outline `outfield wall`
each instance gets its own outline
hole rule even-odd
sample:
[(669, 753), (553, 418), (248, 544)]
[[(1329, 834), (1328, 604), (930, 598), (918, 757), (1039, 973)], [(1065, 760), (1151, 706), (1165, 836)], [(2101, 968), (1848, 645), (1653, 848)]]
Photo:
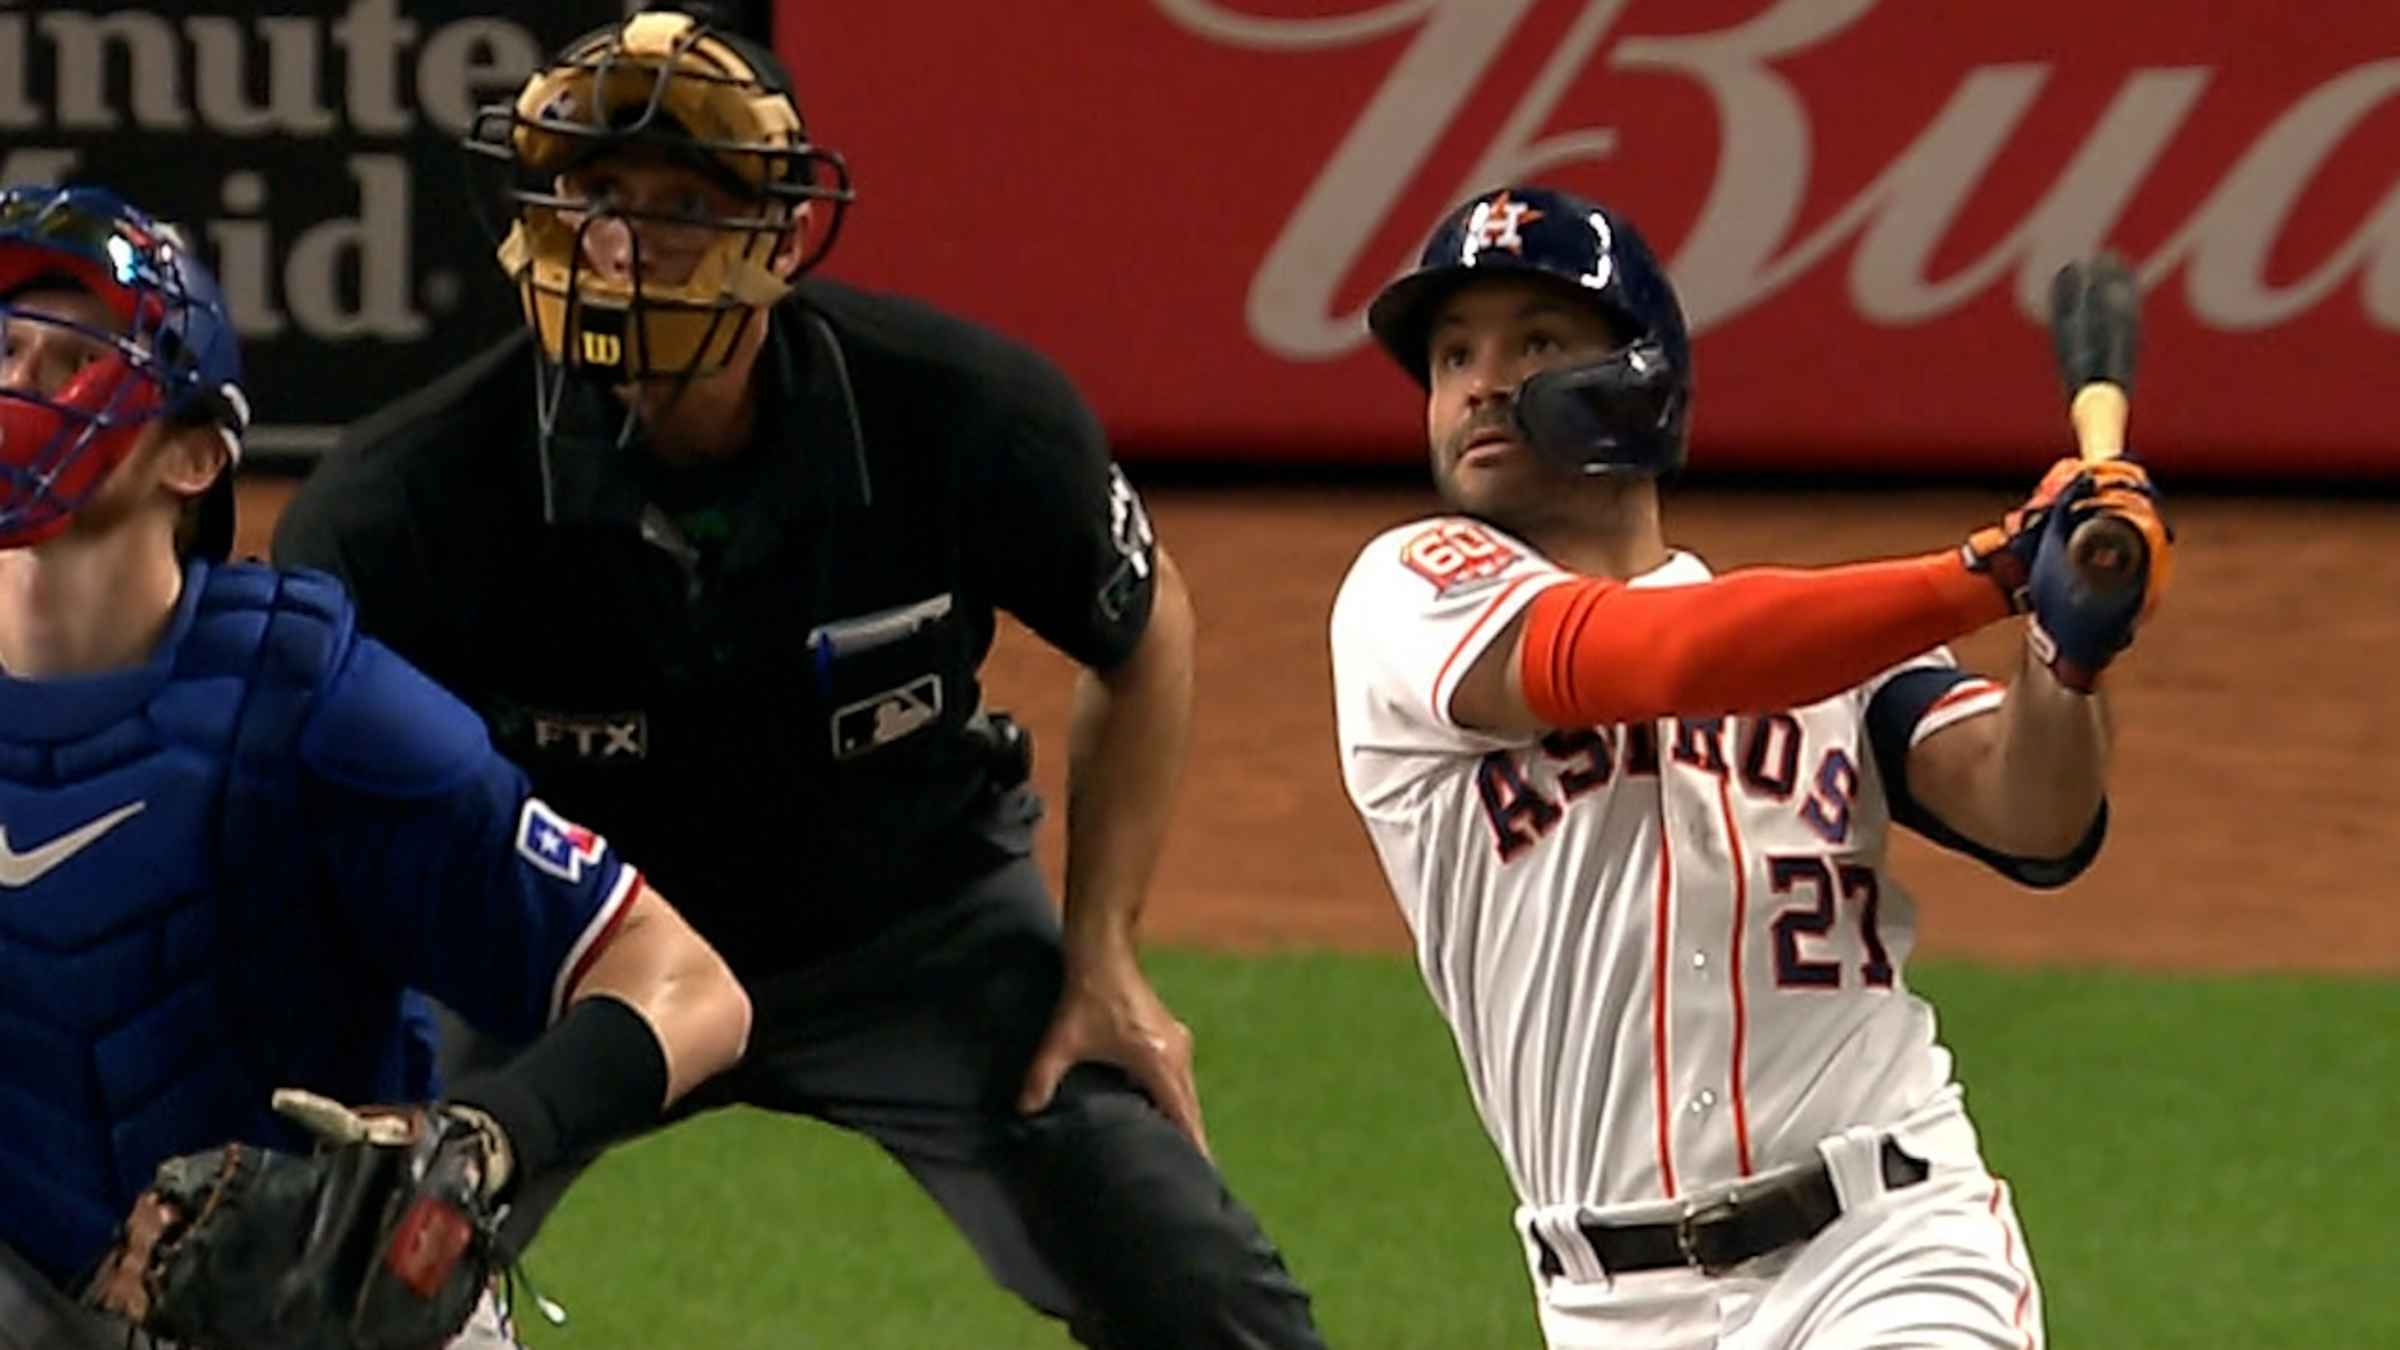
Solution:
[[(2132, 257), (2148, 287), (2150, 334), (2136, 423), (2138, 441), (2177, 477), (2400, 478), (2385, 371), (2400, 368), (2400, 12), (2387, 4), (2287, 5), (2258, 0), (2175, 6), (1836, 0), (960, 0), (840, 5), (743, 0), (744, 23), (774, 27), (817, 135), (853, 162), (860, 199), (829, 268), (838, 275), (917, 292), (1027, 337), (1055, 355), (1091, 395), (1128, 458), (1403, 463), (1419, 453), (1413, 393), (1367, 346), (1360, 314), (1445, 206), (1491, 183), (1538, 176), (1624, 207), (1670, 258), (1699, 331), (1699, 463), (1719, 469), (2022, 473), (2063, 439), (2039, 309), (2057, 262), (2108, 244)], [(504, 99), (563, 38), (619, 13), (623, 0), (342, 0), (319, 6), (61, 0), (0, 8), (0, 180), (106, 180), (194, 228), (251, 351), (261, 455), (321, 449), (341, 423), (421, 383), (508, 327), (513, 313), (454, 141), (476, 106)]]
[(819, 137), (851, 158), (861, 196), (835, 264), (843, 274), (939, 296), (1035, 340), (1070, 366), (1131, 455), (1387, 460), (1419, 453), (1413, 396), (1365, 342), (1362, 308), (1447, 205), (1486, 185), (1532, 176), (1576, 188), (1627, 209), (1668, 256), (1700, 330), (1698, 438), (1707, 464), (1762, 469), (2022, 470), (2063, 435), (2041, 313), (2047, 281), (2063, 258), (2111, 245), (2136, 262), (2150, 301), (2136, 435), (2179, 475), (2400, 476), (2389, 375), (2400, 366), (2400, 10), (2384, 4), (2291, 5), (2262, 0), (2176, 6), (1827, 0), (952, 0), (840, 9), (785, 0), (778, 33)]

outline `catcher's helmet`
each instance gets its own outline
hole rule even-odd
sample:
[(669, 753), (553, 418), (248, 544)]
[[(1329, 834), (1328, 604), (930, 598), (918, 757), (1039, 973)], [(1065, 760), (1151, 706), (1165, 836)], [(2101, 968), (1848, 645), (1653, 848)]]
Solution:
[[(613, 381), (704, 376), (723, 368), (752, 312), (776, 302), (789, 285), (767, 266), (799, 209), (820, 202), (799, 269), (811, 267), (829, 251), (852, 193), (847, 168), (837, 154), (811, 143), (787, 73), (767, 49), (681, 10), (659, 6), (583, 35), (528, 80), (513, 103), (482, 108), (464, 140), (468, 149), (511, 166), (515, 221), (497, 251), (502, 266), (518, 287), (526, 318), (549, 361)], [(605, 155), (646, 151), (695, 168), (748, 207), (739, 215), (666, 213), (568, 194), (559, 180)], [(603, 219), (709, 229), (713, 238), (688, 276), (672, 283), (642, 276), (637, 243), (633, 275), (622, 279), (600, 275), (583, 258), (583, 234)]]
[(1661, 264), (1628, 220), (1604, 206), (1556, 190), (1522, 184), (1480, 195), (1451, 212), (1434, 231), (1416, 268), (1393, 281), (1371, 303), (1367, 322), (1380, 343), (1422, 385), (1430, 385), (1430, 329), (1442, 303), (1465, 284), (1494, 275), (1535, 278), (1556, 286), (1594, 307), (1607, 319), (1621, 344), (1604, 361), (1536, 374), (1516, 392), (1516, 415), (1531, 448), (1583, 472), (1671, 473), (1685, 462), (1691, 389), (1691, 348), (1680, 304)]
[[(147, 422), (164, 417), (218, 425), (235, 462), (249, 417), (238, 340), (215, 278), (177, 232), (102, 188), (19, 187), (0, 193), (0, 314), (14, 339), (26, 324), (64, 331), (106, 353), (79, 368), (59, 388), (0, 387), (0, 548), (34, 545), (59, 533), (131, 450)], [(233, 496), (229, 469), (203, 498), (196, 549), (213, 558), (225, 558), (232, 545)], [(106, 331), (17, 303), (36, 290), (80, 290), (101, 301), (114, 320)]]

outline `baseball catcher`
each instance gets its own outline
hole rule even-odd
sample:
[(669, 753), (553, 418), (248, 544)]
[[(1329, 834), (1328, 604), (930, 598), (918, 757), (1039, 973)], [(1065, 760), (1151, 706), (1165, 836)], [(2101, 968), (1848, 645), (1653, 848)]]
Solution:
[[(641, 1127), (743, 1054), (751, 1005), (720, 957), (603, 837), (550, 809), (460, 702), (358, 628), (346, 594), (329, 577), (235, 562), (230, 472), (250, 417), (240, 355), (222, 291), (176, 230), (101, 188), (79, 186), (0, 191), (0, 889), (0, 1027), (0, 1350), (71, 1350), (148, 1337), (189, 1350), (463, 1350), (512, 1344), (490, 1284), (496, 1219), (514, 1184)], [(511, 1060), (436, 1088), (429, 998), (526, 1047)], [(354, 1113), (338, 1102), (426, 1103)]]

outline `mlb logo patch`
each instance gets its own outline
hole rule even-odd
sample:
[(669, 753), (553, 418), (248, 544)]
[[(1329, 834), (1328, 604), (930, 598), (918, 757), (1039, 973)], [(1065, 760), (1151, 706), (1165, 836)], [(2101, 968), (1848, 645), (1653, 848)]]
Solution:
[(603, 838), (591, 830), (568, 821), (537, 798), (528, 797), (521, 811), (515, 849), (532, 865), (571, 884), (581, 880), (586, 868), (596, 864), (605, 856), (607, 845)]
[(850, 759), (912, 735), (936, 723), (945, 707), (940, 676), (929, 674), (836, 710), (831, 723), (833, 753), (836, 759)]

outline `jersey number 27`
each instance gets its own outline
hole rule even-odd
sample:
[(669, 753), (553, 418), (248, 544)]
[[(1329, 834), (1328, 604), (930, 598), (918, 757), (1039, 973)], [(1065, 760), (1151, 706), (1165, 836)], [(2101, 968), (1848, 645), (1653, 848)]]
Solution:
[(1775, 976), (1779, 988), (1840, 988), (1843, 979), (1841, 962), (1808, 956), (1806, 943), (1828, 937), (1837, 925), (1839, 901), (1855, 901), (1865, 957), (1859, 968), (1860, 977), (1870, 987), (1891, 989), (1896, 975), (1879, 931), (1880, 886), (1874, 869), (1858, 863), (1836, 863), (1819, 855), (1771, 857), (1768, 861), (1771, 890), (1802, 902), (1786, 908), (1773, 920)]

